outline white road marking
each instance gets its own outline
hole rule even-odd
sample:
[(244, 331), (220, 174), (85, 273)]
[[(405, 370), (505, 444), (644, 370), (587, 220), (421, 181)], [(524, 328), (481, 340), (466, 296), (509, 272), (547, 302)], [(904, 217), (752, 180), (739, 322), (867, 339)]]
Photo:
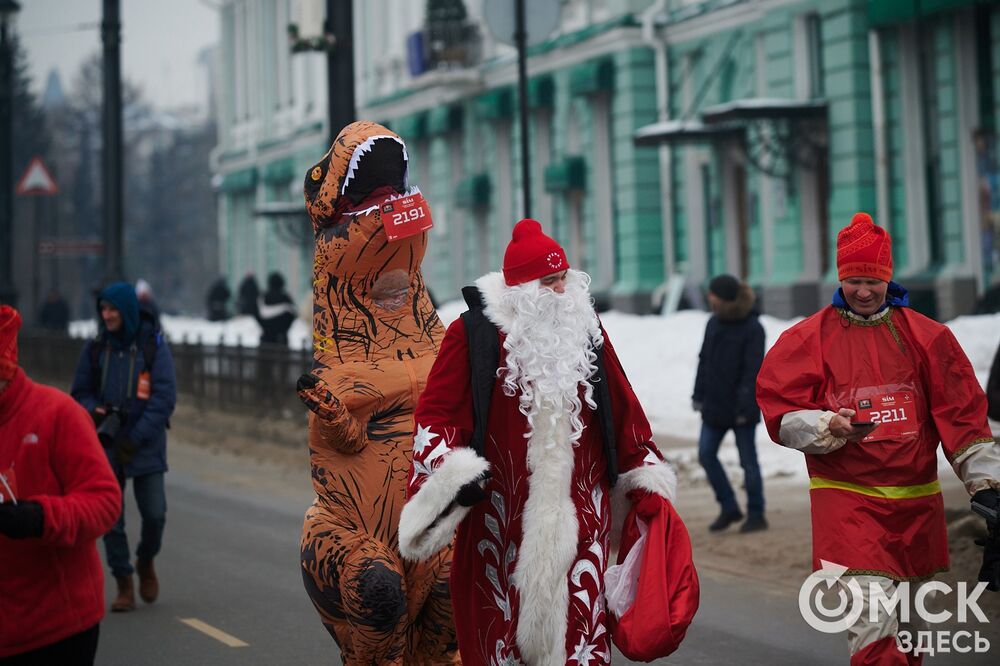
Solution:
[(230, 647), (248, 647), (247, 643), (196, 618), (177, 618), (183, 623), (217, 640)]

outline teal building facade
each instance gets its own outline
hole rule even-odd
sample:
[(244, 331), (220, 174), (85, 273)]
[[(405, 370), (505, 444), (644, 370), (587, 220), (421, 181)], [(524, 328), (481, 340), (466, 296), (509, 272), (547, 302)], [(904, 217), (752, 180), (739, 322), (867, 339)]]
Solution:
[[(711, 276), (726, 271), (747, 279), (758, 291), (763, 311), (781, 317), (809, 314), (827, 302), (836, 285), (835, 236), (857, 210), (869, 212), (894, 235), (897, 278), (911, 289), (916, 307), (943, 320), (969, 311), (999, 276), (1000, 193), (996, 164), (1000, 63), (1000, 9), (993, 3), (934, 0), (710, 0), (563, 4), (565, 15), (577, 4), (593, 19), (599, 4), (601, 21), (565, 22), (552, 38), (528, 50), (531, 210), (566, 247), (572, 263), (591, 273), (599, 303), (638, 313), (654, 310), (677, 289), (698, 305), (701, 288)], [(447, 299), (482, 271), (497, 269), (512, 224), (520, 215), (520, 159), (514, 55), (495, 50), (477, 63), (406, 76), (379, 94), (359, 94), (364, 115), (386, 122), (412, 145), (413, 177), (431, 201), (438, 222), (425, 269), (432, 288)], [(469, 2), (469, 21), (475, 21), (475, 3)]]
[[(698, 307), (705, 282), (715, 274), (729, 271), (756, 287), (762, 311), (781, 318), (809, 314), (827, 302), (836, 286), (835, 236), (856, 211), (867, 211), (893, 234), (897, 279), (911, 290), (914, 306), (941, 320), (967, 313), (1000, 278), (1000, 174), (996, 165), (1000, 116), (1000, 3), (963, 0), (560, 0), (558, 27), (529, 48), (527, 93), (531, 212), (566, 248), (572, 264), (590, 273), (599, 305), (642, 314), (685, 302)], [(458, 299), (460, 287), (499, 265), (513, 225), (524, 213), (515, 50), (493, 38), (484, 13), (488, 0), (438, 1), (374, 0), (354, 4), (355, 95), (359, 116), (384, 123), (407, 140), (411, 179), (429, 199), (435, 222), (423, 271), (438, 302)], [(283, 270), (307, 294), (312, 246), (308, 238), (288, 242), (296, 225), (259, 214), (273, 203), (301, 201), (301, 174), (327, 150), (325, 63), (322, 54), (290, 54), (284, 27), (307, 0), (227, 0), (221, 3), (220, 143), (215, 156), (222, 266), (234, 282), (248, 270)]]

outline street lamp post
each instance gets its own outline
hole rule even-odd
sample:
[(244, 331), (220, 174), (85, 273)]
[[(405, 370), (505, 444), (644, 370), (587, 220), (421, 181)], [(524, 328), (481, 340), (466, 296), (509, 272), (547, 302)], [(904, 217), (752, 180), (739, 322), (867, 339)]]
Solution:
[(334, 141), (342, 128), (356, 119), (354, 92), (353, 36), (352, 0), (326, 0), (326, 33), (335, 37), (333, 48), (327, 48), (327, 68), (329, 143)]
[(13, 91), (13, 59), (12, 46), (9, 36), (13, 17), (20, 9), (20, 4), (14, 0), (0, 0), (0, 303), (17, 306), (17, 292), (13, 279), (13, 193), (12, 170), (13, 147), (12, 143)]
[(121, 28), (119, 0), (104, 0), (101, 29), (103, 48), (103, 186), (104, 231), (105, 241), (105, 281), (120, 280), (124, 278), (123, 254), (123, 210), (122, 117), (120, 48), (121, 38)]

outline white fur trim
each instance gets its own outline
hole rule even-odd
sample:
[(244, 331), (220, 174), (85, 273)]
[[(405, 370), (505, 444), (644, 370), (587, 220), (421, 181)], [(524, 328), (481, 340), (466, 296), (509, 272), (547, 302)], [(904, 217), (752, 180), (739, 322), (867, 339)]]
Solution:
[(412, 561), (426, 560), (449, 544), (458, 525), (469, 511), (469, 507), (455, 506), (447, 516), (441, 516), (442, 512), (452, 503), (461, 487), (477, 478), (489, 468), (489, 463), (472, 449), (458, 448), (444, 456), (441, 463), (425, 481), (417, 493), (404, 506), (399, 519), (398, 538), (400, 552), (405, 559)]
[(675, 503), (677, 479), (674, 469), (666, 460), (653, 464), (646, 464), (620, 474), (613, 490), (612, 499), (612, 516), (613, 520), (612, 537), (616, 541), (630, 507), (627, 495), (629, 491), (637, 489), (646, 490), (661, 496), (671, 502)]
[[(564, 396), (537, 393), (526, 415), (531, 425), (527, 446), (528, 494), (521, 516), (522, 534), (513, 580), (520, 596), (516, 640), (524, 662), (533, 666), (564, 666), (567, 660), (566, 643), (569, 602), (569, 573), (576, 560), (579, 547), (579, 523), (571, 492), (575, 458), (573, 446), (574, 428), (583, 405)], [(505, 345), (512, 354), (512, 337), (522, 324), (515, 300), (508, 298), (509, 290), (501, 273), (489, 273), (475, 281), (484, 302), (484, 316), (508, 336)], [(579, 307), (580, 329), (601, 336), (596, 316), (587, 294), (588, 308)], [(576, 399), (579, 385), (584, 382), (589, 373), (573, 368), (569, 372), (571, 398)], [(566, 281), (584, 292), (589, 279), (583, 272), (569, 270)]]
[(504, 291), (508, 288), (501, 272), (491, 272), (482, 276), (474, 282), (480, 293), (484, 304), (484, 315), (496, 326), (506, 333), (509, 329), (515, 313), (502, 311), (500, 305)]
[(673, 468), (667, 461), (661, 461), (654, 464), (646, 464), (635, 468), (619, 475), (615, 488), (615, 492), (624, 495), (631, 490), (640, 489), (655, 493), (674, 503), (676, 495), (677, 477)]
[[(484, 303), (484, 315), (503, 332), (507, 333), (517, 312), (505, 309), (502, 303), (502, 296), (508, 287), (501, 272), (490, 272), (477, 279), (474, 284), (478, 289)], [(567, 283), (579, 283), (586, 279), (585, 273), (568, 268), (566, 279)]]
[(571, 421), (566, 413), (553, 423), (548, 414), (541, 413), (535, 430), (528, 443), (527, 465), (529, 470), (528, 495), (522, 514), (522, 538), (513, 580), (519, 591), (520, 604), (516, 639), (525, 663), (540, 666), (563, 665), (567, 662), (565, 645), (569, 602), (568, 575), (578, 553), (579, 529), (576, 508), (571, 497), (571, 485), (574, 466), (574, 452), (569, 438)]

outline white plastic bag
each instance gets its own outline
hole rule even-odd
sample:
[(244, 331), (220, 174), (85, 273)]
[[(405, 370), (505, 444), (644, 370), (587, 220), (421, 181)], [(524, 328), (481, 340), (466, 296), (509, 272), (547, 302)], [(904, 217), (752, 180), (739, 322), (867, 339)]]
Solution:
[(607, 570), (605, 576), (605, 594), (608, 610), (618, 618), (622, 617), (631, 607), (634, 603), (638, 587), (638, 580), (647, 538), (648, 524), (644, 521), (637, 518), (637, 524), (640, 535), (621, 564), (611, 565)]

